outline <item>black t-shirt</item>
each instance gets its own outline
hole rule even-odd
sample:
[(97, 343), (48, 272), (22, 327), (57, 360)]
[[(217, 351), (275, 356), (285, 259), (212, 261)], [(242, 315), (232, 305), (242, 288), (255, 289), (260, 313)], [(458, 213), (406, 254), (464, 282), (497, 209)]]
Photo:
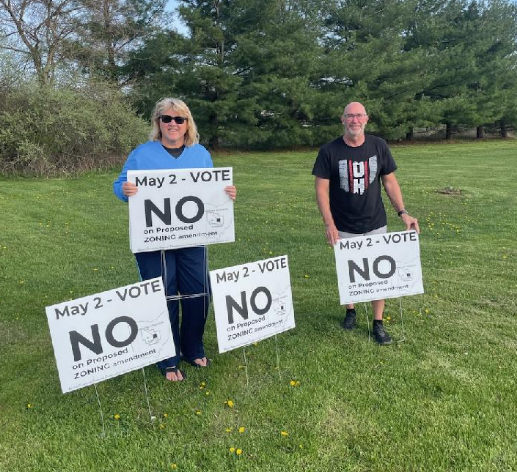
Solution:
[(381, 227), (387, 224), (386, 214), (382, 200), (380, 177), (394, 172), (397, 167), (386, 142), (382, 139), (371, 135), (365, 135), (365, 141), (361, 146), (351, 147), (345, 143), (342, 136), (321, 147), (313, 169), (313, 175), (330, 181), (329, 186), (330, 209), (336, 226), (339, 231), (361, 234)]

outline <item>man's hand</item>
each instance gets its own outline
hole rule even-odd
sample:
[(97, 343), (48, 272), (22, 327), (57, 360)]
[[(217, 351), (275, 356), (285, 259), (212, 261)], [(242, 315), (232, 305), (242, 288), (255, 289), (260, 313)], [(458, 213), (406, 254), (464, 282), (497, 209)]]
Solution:
[(339, 236), (338, 231), (334, 223), (332, 223), (326, 225), (326, 235), (328, 243), (333, 247), (337, 242), (339, 240)]
[(405, 213), (401, 215), (401, 218), (406, 227), (406, 230), (416, 230), (419, 235), (420, 233), (420, 228), (419, 230), (418, 220), (415, 218), (406, 213)]
[(123, 193), (126, 197), (130, 197), (135, 195), (138, 191), (138, 188), (134, 183), (127, 181), (123, 183), (122, 188)]

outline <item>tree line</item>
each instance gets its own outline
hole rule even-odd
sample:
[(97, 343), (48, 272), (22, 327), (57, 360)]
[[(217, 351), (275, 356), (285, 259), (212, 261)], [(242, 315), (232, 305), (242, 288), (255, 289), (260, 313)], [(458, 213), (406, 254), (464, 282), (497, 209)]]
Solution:
[(163, 0), (0, 0), (0, 41), (2, 68), (0, 92), (15, 89), (22, 76), (37, 82), (40, 87), (88, 89), (91, 97), (92, 83), (106, 83), (120, 91), (120, 99), (130, 103), (136, 113), (148, 119), (154, 103), (163, 96), (182, 96), (191, 108), (204, 141), (212, 147), (231, 146), (258, 148), (319, 145), (340, 133), (339, 116), (348, 100), (364, 102), (371, 117), (370, 129), (388, 139), (411, 139), (415, 129), (445, 125), (448, 138), (460, 126), (475, 127), (480, 138), (486, 126), (498, 127), (503, 137), (517, 122), (517, 5), (509, 0), (180, 0), (177, 14), (184, 26), (179, 32)]

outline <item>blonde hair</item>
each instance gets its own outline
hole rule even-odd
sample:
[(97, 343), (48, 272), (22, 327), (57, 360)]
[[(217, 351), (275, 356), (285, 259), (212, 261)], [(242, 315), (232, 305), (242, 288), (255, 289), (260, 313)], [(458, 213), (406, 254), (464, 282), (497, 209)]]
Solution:
[(163, 137), (160, 128), (160, 116), (166, 111), (171, 108), (181, 116), (187, 118), (187, 130), (185, 134), (184, 141), (185, 146), (189, 147), (199, 143), (199, 136), (195, 122), (187, 105), (181, 100), (177, 98), (169, 98), (160, 99), (156, 104), (151, 117), (152, 123), (152, 129), (149, 138), (152, 141), (159, 141)]

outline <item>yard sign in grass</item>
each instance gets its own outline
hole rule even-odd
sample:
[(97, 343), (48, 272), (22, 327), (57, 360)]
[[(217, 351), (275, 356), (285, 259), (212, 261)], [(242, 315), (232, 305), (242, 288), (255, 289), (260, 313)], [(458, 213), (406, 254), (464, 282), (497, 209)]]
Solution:
[(250, 344), (295, 327), (290, 278), (287, 255), (218, 270), (210, 271), (210, 277), (212, 286), (218, 345), (220, 353)]
[(195, 169), (128, 171), (128, 180), (136, 184), (139, 189), (137, 194), (129, 198), (130, 234), (130, 242), (132, 253), (179, 248), (235, 241), (233, 202), (223, 189), (232, 183), (232, 168)]
[(162, 280), (156, 277), (150, 280), (51, 306), (46, 309), (62, 390), (65, 393), (138, 369), (175, 355), (175, 351)]
[(355, 303), (424, 293), (423, 287), (418, 234), (414, 231), (404, 231), (338, 240), (334, 247), (340, 299), (341, 304)]

